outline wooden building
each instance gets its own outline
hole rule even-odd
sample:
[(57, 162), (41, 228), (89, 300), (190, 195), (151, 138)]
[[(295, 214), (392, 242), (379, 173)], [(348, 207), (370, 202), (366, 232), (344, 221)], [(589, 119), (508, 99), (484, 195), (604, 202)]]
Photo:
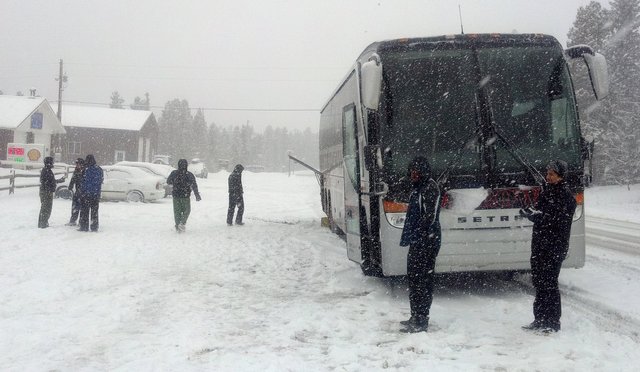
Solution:
[(0, 160), (7, 160), (7, 143), (40, 144), (44, 145), (44, 156), (49, 156), (53, 154), (53, 146), (57, 145), (51, 141), (58, 135), (64, 134), (65, 130), (58, 119), (55, 113), (46, 99), (42, 97), (0, 95)]
[(70, 105), (66, 104), (62, 106), (62, 123), (66, 131), (64, 138), (63, 161), (72, 164), (77, 157), (85, 158), (87, 154), (93, 154), (100, 165), (106, 165), (121, 161), (151, 161), (157, 150), (159, 128), (154, 114), (150, 111), (123, 109), (115, 109), (99, 107)]

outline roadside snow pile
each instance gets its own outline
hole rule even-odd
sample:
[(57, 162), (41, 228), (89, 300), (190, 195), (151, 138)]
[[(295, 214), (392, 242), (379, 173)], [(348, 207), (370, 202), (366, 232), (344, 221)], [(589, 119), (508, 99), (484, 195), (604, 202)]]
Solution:
[(640, 184), (634, 184), (629, 187), (625, 186), (599, 186), (586, 189), (585, 194), (585, 208), (587, 216), (599, 217), (631, 222), (640, 223), (640, 215), (638, 212), (640, 209)]

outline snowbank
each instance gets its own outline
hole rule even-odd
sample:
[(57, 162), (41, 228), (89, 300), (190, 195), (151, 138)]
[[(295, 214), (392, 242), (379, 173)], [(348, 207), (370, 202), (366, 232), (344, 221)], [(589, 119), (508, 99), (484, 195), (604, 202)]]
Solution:
[(587, 188), (585, 192), (585, 210), (588, 216), (598, 217), (640, 223), (640, 184), (635, 184), (627, 188), (627, 186), (600, 186)]

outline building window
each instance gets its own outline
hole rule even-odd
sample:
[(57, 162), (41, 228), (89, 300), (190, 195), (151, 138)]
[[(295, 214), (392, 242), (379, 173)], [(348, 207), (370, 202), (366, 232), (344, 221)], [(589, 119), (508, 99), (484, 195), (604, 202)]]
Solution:
[(115, 152), (115, 162), (125, 161), (125, 151), (117, 150)]
[(31, 117), (31, 128), (34, 129), (42, 129), (43, 127), (43, 114), (38, 112), (35, 112)]
[(33, 144), (34, 142), (35, 137), (33, 132), (27, 132), (26, 135), (26, 143), (29, 144)]
[(67, 153), (70, 155), (80, 155), (81, 153), (81, 143), (79, 142), (68, 142), (67, 145)]

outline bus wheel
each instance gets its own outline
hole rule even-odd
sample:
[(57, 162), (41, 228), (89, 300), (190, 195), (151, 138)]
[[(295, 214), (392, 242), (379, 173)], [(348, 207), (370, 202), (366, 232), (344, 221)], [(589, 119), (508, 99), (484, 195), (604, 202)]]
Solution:
[(365, 276), (377, 277), (379, 278), (384, 277), (381, 267), (372, 263), (368, 260), (364, 260), (360, 266), (362, 271)]

